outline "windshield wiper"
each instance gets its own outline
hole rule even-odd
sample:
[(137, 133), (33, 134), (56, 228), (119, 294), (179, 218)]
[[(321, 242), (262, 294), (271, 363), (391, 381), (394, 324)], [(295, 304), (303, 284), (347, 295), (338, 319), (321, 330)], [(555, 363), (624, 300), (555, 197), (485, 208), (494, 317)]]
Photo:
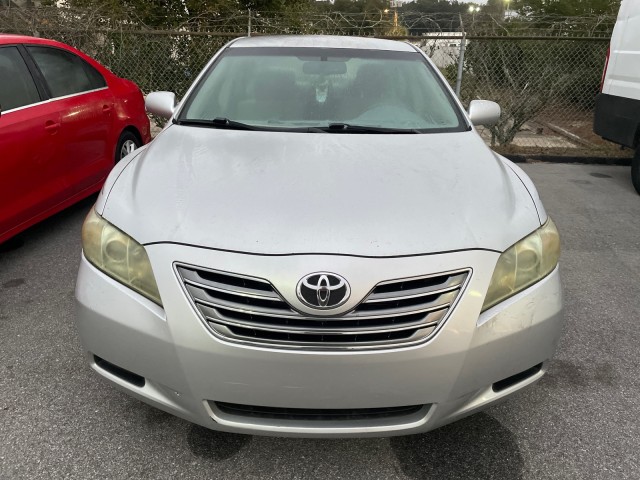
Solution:
[(416, 134), (423, 133), (416, 129), (406, 129), (360, 125), (356, 125), (344, 123), (331, 123), (325, 127), (315, 127), (316, 131), (319, 130), (329, 133), (370, 133), (393, 134)]
[(207, 119), (179, 119), (174, 122), (179, 125), (204, 127), (222, 129), (261, 131), (307, 132), (312, 133), (379, 133), (386, 134), (423, 133), (416, 129), (405, 129), (356, 125), (341, 123), (331, 123), (326, 126), (302, 127), (284, 127), (258, 126), (247, 124), (229, 119), (224, 117), (217, 117), (213, 120)]
[(213, 120), (205, 119), (180, 119), (175, 122), (180, 125), (197, 126), (225, 129), (244, 130), (266, 130), (263, 128), (239, 122), (222, 117), (217, 117)]

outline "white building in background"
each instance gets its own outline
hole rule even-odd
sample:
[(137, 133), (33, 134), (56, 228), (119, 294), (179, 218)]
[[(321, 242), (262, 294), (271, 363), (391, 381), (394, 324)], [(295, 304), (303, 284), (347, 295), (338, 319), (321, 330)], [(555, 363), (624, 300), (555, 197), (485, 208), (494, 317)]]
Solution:
[[(437, 34), (430, 33), (424, 40), (416, 40), (411, 42), (425, 52), (434, 63), (441, 69), (445, 68), (453, 64), (457, 64), (460, 53), (463, 34), (462, 32), (441, 32)], [(438, 38), (438, 36), (449, 37), (455, 38)]]

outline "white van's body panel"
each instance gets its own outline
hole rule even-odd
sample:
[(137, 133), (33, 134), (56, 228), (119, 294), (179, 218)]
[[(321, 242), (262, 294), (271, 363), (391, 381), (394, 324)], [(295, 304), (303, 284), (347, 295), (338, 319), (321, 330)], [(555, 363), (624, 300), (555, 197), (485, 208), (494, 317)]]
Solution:
[(620, 9), (618, 17), (611, 40), (609, 61), (604, 80), (602, 93), (640, 100), (640, 0), (623, 0)]
[(608, 58), (603, 75), (601, 92), (596, 98), (593, 129), (596, 134), (607, 140), (636, 151), (632, 161), (631, 178), (635, 189), (640, 195), (640, 0), (622, 0), (617, 20), (611, 39)]

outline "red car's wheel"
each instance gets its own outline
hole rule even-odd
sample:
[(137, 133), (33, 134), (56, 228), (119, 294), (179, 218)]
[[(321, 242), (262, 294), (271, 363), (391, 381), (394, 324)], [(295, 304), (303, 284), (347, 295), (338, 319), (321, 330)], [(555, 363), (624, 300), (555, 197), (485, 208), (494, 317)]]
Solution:
[(121, 134), (116, 148), (115, 159), (115, 163), (117, 163), (123, 158), (133, 151), (141, 146), (141, 142), (134, 134), (129, 131), (126, 131)]

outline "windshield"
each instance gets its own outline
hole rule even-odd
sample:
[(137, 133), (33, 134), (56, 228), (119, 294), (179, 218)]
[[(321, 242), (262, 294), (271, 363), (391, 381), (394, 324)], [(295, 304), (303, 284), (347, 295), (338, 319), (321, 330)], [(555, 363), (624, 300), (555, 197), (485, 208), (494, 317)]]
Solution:
[(405, 52), (349, 49), (305, 48), (228, 48), (209, 70), (186, 101), (185, 106), (177, 119), (178, 123), (233, 128), (241, 127), (259, 129), (297, 130), (315, 128), (329, 128), (325, 131), (350, 131), (368, 133), (367, 127), (372, 127), (371, 131), (410, 131), (414, 133), (464, 131), (466, 127), (458, 108), (431, 67), (418, 52)]

